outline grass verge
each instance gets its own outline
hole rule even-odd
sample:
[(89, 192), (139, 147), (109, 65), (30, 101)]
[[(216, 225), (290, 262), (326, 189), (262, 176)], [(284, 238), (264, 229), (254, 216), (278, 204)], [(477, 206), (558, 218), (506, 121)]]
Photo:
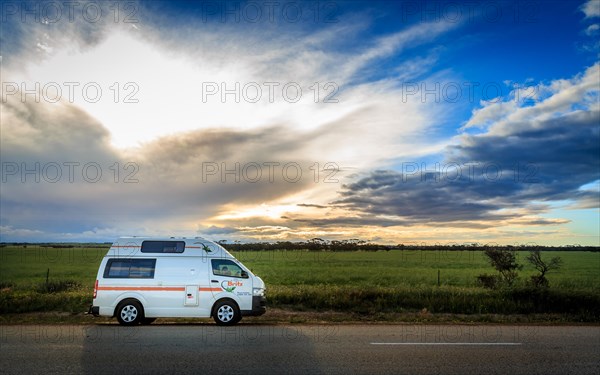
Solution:
[[(303, 285), (299, 286), (276, 286), (270, 289), (268, 297), (269, 308), (278, 311), (289, 311), (297, 314), (288, 314), (289, 320), (320, 319), (327, 321), (392, 321), (446, 321), (456, 319), (460, 321), (511, 321), (510, 315), (520, 316), (517, 320), (523, 320), (523, 316), (536, 316), (534, 320), (600, 323), (600, 296), (586, 292), (564, 291), (547, 289), (541, 290), (524, 288), (494, 291), (472, 288), (453, 287), (389, 288), (384, 287), (360, 288), (320, 285)], [(60, 317), (77, 316), (88, 310), (91, 299), (91, 291), (73, 284), (65, 283), (71, 285), (66, 291), (52, 292), (40, 287), (33, 290), (21, 290), (8, 287), (0, 290), (0, 314), (39, 313), (58, 313)], [(264, 321), (263, 316), (256, 321)]]

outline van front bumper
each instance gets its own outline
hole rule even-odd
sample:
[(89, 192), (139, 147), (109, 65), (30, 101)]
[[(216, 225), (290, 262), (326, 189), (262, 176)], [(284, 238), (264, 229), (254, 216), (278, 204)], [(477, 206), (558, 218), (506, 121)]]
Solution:
[(242, 316), (258, 316), (263, 315), (266, 311), (266, 298), (263, 296), (253, 296), (252, 305), (252, 310), (242, 310), (241, 312)]

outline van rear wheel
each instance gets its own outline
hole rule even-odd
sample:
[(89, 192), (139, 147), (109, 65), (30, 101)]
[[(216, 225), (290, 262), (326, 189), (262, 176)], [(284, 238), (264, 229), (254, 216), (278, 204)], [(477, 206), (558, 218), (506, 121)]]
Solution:
[(229, 325), (233, 325), (241, 320), (241, 314), (238, 307), (236, 303), (230, 300), (224, 300), (219, 302), (215, 305), (213, 314), (213, 318), (218, 325), (222, 325), (224, 326)]
[(141, 305), (138, 301), (132, 300), (126, 300), (120, 304), (117, 308), (117, 314), (116, 312), (117, 319), (121, 325), (125, 325), (130, 326), (139, 324), (144, 318), (143, 310)]

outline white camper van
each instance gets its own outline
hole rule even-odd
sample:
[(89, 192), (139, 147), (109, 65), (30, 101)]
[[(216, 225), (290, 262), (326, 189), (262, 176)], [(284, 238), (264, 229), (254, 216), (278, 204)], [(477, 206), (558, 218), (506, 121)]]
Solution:
[(265, 285), (262, 279), (256, 276), (220, 245), (202, 238), (155, 238), (123, 237), (114, 242), (100, 265), (94, 289), (93, 303), (90, 307), (90, 312), (96, 316), (116, 316), (121, 325), (149, 324), (159, 317), (195, 317), (200, 318), (213, 317), (218, 325), (231, 325), (236, 323), (244, 316), (255, 316), (264, 314), (266, 310)]

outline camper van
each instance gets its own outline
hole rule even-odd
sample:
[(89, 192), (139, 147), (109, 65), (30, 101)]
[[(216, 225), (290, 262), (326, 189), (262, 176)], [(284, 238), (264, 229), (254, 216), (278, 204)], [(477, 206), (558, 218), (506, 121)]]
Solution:
[(266, 313), (265, 285), (262, 279), (255, 275), (220, 245), (202, 238), (155, 238), (123, 237), (114, 242), (100, 265), (94, 288), (93, 303), (90, 307), (90, 313), (96, 316), (116, 317), (121, 325), (151, 324), (158, 317), (213, 318), (218, 325), (234, 325), (244, 316), (257, 316)]

